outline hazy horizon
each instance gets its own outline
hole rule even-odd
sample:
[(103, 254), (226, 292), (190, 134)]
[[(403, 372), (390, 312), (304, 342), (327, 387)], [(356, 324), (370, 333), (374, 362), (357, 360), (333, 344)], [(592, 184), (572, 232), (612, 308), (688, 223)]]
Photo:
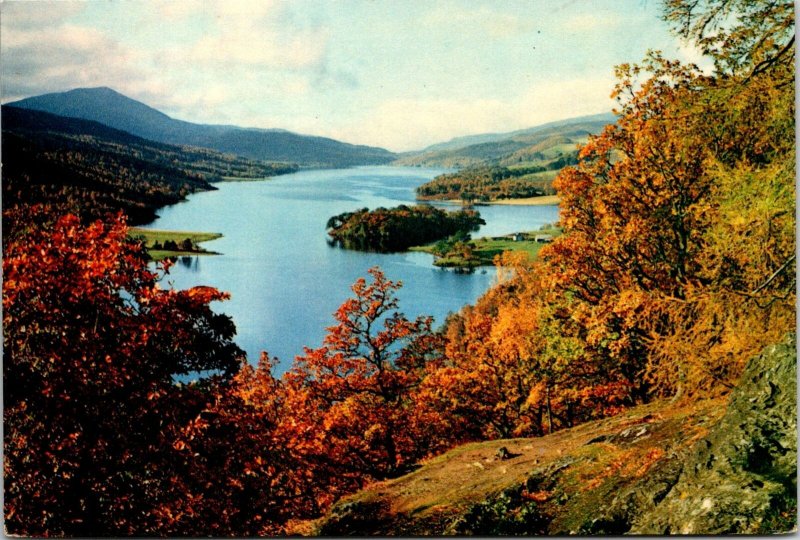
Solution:
[(82, 87), (106, 86), (176, 118), (192, 122), (287, 130), (400, 151), (417, 150), (458, 136), (522, 129), (551, 121), (611, 111), (614, 65), (640, 61), (648, 49), (660, 49), (668, 56), (695, 62), (702, 60), (695, 48), (674, 38), (660, 17), (660, 3), (648, 0), (535, 2), (387, 2), (243, 1), (205, 2), (196, 0), (113, 2), (61, 1), (6, 2), (2, 4), (2, 102)]

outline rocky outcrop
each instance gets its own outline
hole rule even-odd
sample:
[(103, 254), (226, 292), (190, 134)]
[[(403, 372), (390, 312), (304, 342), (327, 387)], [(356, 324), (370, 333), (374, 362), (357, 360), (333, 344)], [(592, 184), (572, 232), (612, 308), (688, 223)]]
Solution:
[(648, 534), (717, 534), (769, 532), (795, 528), (797, 474), (796, 343), (793, 338), (786, 343), (772, 346), (751, 361), (738, 386), (733, 392), (725, 415), (706, 437), (697, 443), (691, 456), (684, 465), (678, 481), (656, 508), (635, 521), (630, 532)]
[(621, 415), (536, 439), (514, 439), (465, 445), (435, 459), (408, 476), (377, 484), (337, 504), (317, 525), (316, 533), (337, 536), (355, 534), (408, 535), (583, 534), (715, 534), (787, 532), (796, 528), (796, 364), (795, 337), (771, 347), (750, 362), (738, 386), (727, 401), (710, 401), (683, 406), (656, 402)]

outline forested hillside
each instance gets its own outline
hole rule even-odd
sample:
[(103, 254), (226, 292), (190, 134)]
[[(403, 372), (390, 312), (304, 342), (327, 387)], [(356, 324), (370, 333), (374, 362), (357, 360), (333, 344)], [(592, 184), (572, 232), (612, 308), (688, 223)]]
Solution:
[(446, 144), (440, 149), (435, 149), (401, 159), (398, 163), (419, 164), (461, 168), (457, 172), (441, 175), (417, 188), (417, 195), (420, 200), (460, 200), (466, 202), (485, 202), (503, 199), (519, 199), (554, 194), (552, 183), (558, 172), (566, 166), (577, 163), (578, 148), (587, 142), (591, 134), (599, 133), (608, 124), (613, 122), (613, 115), (598, 115), (591, 117), (581, 118), (505, 135), (484, 136), (487, 140), (464, 146), (457, 146), (457, 142)]
[[(396, 295), (401, 286), (377, 267), (355, 282), (317, 348), (307, 347), (279, 378), (267, 351), (251, 366), (233, 341), (233, 321), (209, 307), (227, 295), (203, 285), (179, 292), (162, 286), (165, 269), (148, 267), (140, 244), (128, 240), (125, 219), (89, 222), (53, 206), (17, 205), (12, 235), (4, 226), (3, 319), (5, 523), (8, 534), (31, 536), (266, 536), (289, 534), (452, 534), (786, 533), (796, 528), (796, 343), (789, 335), (796, 329), (795, 146), (795, 3), (760, 0), (664, 0), (663, 17), (678, 35), (695, 41), (716, 66), (711, 74), (652, 52), (638, 64), (616, 67), (617, 120), (581, 147), (577, 163), (560, 171), (553, 184), (560, 197), (560, 236), (542, 248), (536, 261), (506, 253), (501, 257), (497, 285), (435, 330), (432, 317), (407, 318)], [(18, 148), (52, 168), (67, 159), (95, 168), (111, 161), (122, 172), (137, 158), (109, 151), (110, 142), (43, 133), (42, 144), (13, 133)], [(47, 153), (67, 140), (77, 151)], [(450, 472), (479, 471), (469, 482)], [(126, 187), (113, 185), (114, 198)]]
[(440, 175), (416, 189), (418, 200), (458, 200), (468, 203), (493, 201), (503, 199), (516, 199), (556, 194), (552, 183), (559, 170), (566, 166), (577, 162), (577, 149), (574, 154), (562, 155), (552, 160), (535, 165), (511, 167), (496, 166), (492, 167), (483, 166), (468, 168), (458, 172)]
[(272, 130), (248, 128), (226, 125), (204, 125), (174, 119), (142, 103), (122, 95), (112, 89), (104, 88), (83, 88), (27, 98), (10, 104), (17, 107), (47, 112), (58, 115), (95, 121), (157, 142), (203, 147), (252, 159), (293, 163), (306, 167), (342, 167), (386, 163), (394, 159), (394, 154), (381, 148), (354, 145), (327, 138), (301, 135), (282, 130)]
[(99, 217), (110, 211), (124, 210), (134, 224), (153, 220), (157, 208), (180, 201), (194, 191), (215, 189), (212, 184), (226, 177), (261, 178), (294, 171), (298, 168), (293, 165), (252, 160), (199, 148), (183, 147), (153, 142), (94, 122), (5, 106), (2, 110), (3, 182), (3, 204), (5, 209), (36, 203), (51, 203), (61, 209), (88, 217)]

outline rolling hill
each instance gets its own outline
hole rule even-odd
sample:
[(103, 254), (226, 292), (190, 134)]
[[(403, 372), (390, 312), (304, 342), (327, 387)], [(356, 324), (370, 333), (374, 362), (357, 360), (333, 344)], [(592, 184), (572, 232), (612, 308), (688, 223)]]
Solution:
[(576, 144), (585, 141), (587, 136), (599, 132), (606, 125), (614, 122), (615, 117), (610, 112), (596, 115), (579, 117), (540, 125), (531, 128), (504, 133), (483, 134), (461, 137), (430, 146), (418, 152), (404, 154), (395, 163), (401, 165), (413, 165), (437, 167), (458, 168), (480, 165), (512, 165), (530, 161), (534, 155), (555, 147), (572, 150)]
[(145, 104), (127, 97), (109, 88), (81, 88), (59, 93), (52, 93), (28, 98), (8, 104), (20, 108), (42, 111), (57, 115), (94, 121), (156, 142), (203, 147), (254, 159), (270, 161), (292, 162), (308, 168), (339, 167), (387, 163), (395, 159), (395, 154), (380, 148), (348, 144), (328, 138), (302, 135), (282, 130), (245, 128), (229, 125), (214, 125), (198, 124), (175, 119)]
[(454, 200), (488, 202), (504, 199), (520, 199), (554, 194), (551, 182), (562, 168), (577, 162), (578, 147), (586, 142), (590, 135), (598, 133), (608, 124), (614, 122), (613, 114), (601, 114), (554, 122), (531, 128), (507, 133), (479, 135), (459, 138), (430, 147), (416, 154), (407, 154), (394, 163), (403, 165), (434, 166), (461, 169), (457, 172), (440, 176), (417, 188), (417, 197), (421, 200)]

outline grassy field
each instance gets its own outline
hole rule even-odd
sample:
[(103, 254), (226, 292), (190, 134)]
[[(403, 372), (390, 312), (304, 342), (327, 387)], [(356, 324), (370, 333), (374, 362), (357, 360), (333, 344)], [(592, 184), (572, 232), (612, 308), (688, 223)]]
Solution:
[[(561, 231), (555, 228), (548, 228), (543, 230), (522, 233), (524, 239), (517, 241), (508, 236), (500, 237), (483, 237), (471, 241), (477, 261), (467, 261), (459, 257), (442, 257), (437, 259), (434, 264), (441, 267), (472, 268), (479, 266), (493, 266), (495, 257), (506, 251), (527, 252), (529, 259), (534, 260), (545, 243), (534, 241), (535, 235), (547, 234), (555, 238), (560, 235)], [(433, 254), (433, 243), (423, 246), (411, 247), (410, 251), (419, 251)]]
[[(142, 238), (150, 256), (155, 260), (161, 260), (170, 257), (192, 255), (215, 255), (219, 253), (206, 250), (198, 245), (201, 243), (217, 239), (222, 237), (222, 234), (218, 233), (188, 231), (156, 230), (134, 227), (129, 228), (129, 236)], [(186, 239), (189, 239), (196, 248), (190, 251), (157, 249), (152, 249), (153, 245), (157, 243), (162, 245), (169, 240), (179, 244)]]

